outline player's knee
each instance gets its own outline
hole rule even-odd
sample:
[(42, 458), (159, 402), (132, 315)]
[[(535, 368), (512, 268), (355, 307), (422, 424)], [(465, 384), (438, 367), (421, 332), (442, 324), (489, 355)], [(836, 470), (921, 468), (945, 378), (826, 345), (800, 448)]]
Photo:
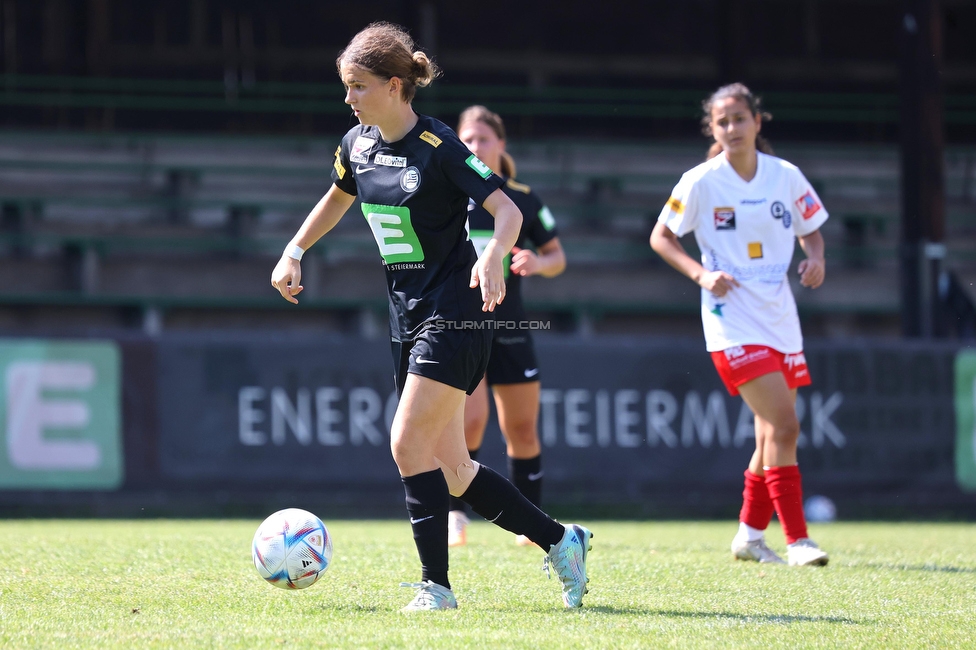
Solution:
[(509, 442), (512, 446), (519, 447), (524, 447), (537, 445), (538, 441), (538, 434), (536, 425), (533, 421), (525, 420), (507, 424), (504, 431)]
[(466, 408), (464, 416), (464, 428), (466, 436), (471, 435), (479, 435), (484, 432), (487, 425), (488, 417), (487, 413), (476, 410), (472, 411)]
[(449, 493), (455, 497), (460, 497), (466, 492), (478, 471), (479, 465), (476, 461), (470, 460), (454, 468), (450, 468), (443, 463), (440, 459), (435, 459), (440, 467), (448, 485)]
[(412, 447), (406, 443), (403, 435), (399, 435), (394, 431), (391, 436), (391, 452), (394, 460), (398, 466), (402, 468), (405, 463), (409, 463)]
[(795, 443), (798, 439), (800, 431), (800, 425), (794, 413), (792, 416), (785, 416), (775, 423), (771, 433), (772, 438), (777, 444), (790, 443)]

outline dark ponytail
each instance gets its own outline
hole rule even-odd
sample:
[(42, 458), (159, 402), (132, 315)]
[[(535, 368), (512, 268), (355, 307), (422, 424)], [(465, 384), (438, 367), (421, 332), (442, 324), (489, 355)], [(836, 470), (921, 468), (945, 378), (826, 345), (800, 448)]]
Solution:
[[(762, 109), (761, 99), (753, 94), (743, 83), (733, 83), (720, 88), (707, 99), (702, 102), (703, 116), (701, 121), (703, 134), (713, 139), (711, 128), (711, 117), (712, 109), (716, 102), (730, 97), (745, 102), (754, 116), (759, 116), (764, 121), (772, 121), (772, 115)], [(770, 155), (774, 154), (773, 149), (764, 136), (760, 133), (756, 137), (756, 147), (758, 151)], [(718, 141), (712, 143), (707, 153), (706, 159), (710, 159), (720, 154), (723, 150)]]

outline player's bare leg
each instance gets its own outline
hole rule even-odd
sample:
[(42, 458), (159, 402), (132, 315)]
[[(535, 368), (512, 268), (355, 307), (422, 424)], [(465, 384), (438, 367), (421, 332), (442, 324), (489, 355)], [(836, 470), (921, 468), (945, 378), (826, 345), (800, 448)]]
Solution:
[(462, 498), (480, 515), (489, 521), (511, 532), (524, 535), (541, 548), (548, 549), (546, 566), (554, 568), (562, 586), (564, 604), (568, 607), (579, 607), (588, 589), (587, 559), (592, 533), (584, 527), (574, 524), (563, 525), (555, 522), (517, 490), (514, 485), (489, 468), (470, 460), (462, 430), (463, 412), (459, 411), (455, 420), (457, 426), (446, 427), (434, 450), (436, 459), (442, 470), (452, 495)]
[(408, 373), (391, 429), (391, 448), (404, 484), (406, 503), (422, 568), (420, 583), (406, 583), (418, 589), (415, 597), (404, 609), (410, 611), (455, 608), (456, 604), (448, 578), (447, 528), (449, 488), (435, 456), (435, 451), (443, 439), (457, 438), (463, 459), (467, 459), (462, 434), (464, 391), (424, 377)]
[(740, 512), (739, 529), (732, 542), (731, 549), (734, 558), (739, 560), (756, 561), (762, 563), (786, 563), (766, 543), (764, 532), (770, 522), (774, 508), (765, 483), (765, 474), (763, 468), (763, 451), (766, 441), (772, 434), (771, 424), (760, 417), (754, 417), (755, 437), (756, 446), (745, 474), (745, 484), (743, 492), (743, 505)]
[[(514, 384), (500, 384), (493, 387), (495, 403), (501, 430), (505, 438), (509, 469), (509, 478), (522, 493), (534, 504), (541, 507), (541, 496), (543, 472), (541, 464), (541, 449), (537, 426), (539, 411), (541, 384), (538, 381)], [(516, 543), (523, 546), (530, 545), (531, 541), (523, 536), (516, 536)]]
[[(483, 378), (474, 392), (466, 397), (464, 405), (464, 436), (470, 459), (475, 460), (482, 443), (489, 416), (489, 406), (487, 380)], [(452, 495), (448, 523), (448, 543), (450, 547), (463, 546), (467, 543), (466, 535), (469, 522), (466, 504), (460, 499)]]
[(799, 425), (795, 409), (795, 391), (789, 388), (782, 373), (775, 372), (761, 376), (738, 387), (741, 395), (760, 423), (757, 427), (762, 430), (762, 454), (765, 482), (787, 539), (789, 563), (793, 565), (825, 565), (829, 558), (808, 536), (802, 504), (802, 488), (796, 453), (799, 434)]

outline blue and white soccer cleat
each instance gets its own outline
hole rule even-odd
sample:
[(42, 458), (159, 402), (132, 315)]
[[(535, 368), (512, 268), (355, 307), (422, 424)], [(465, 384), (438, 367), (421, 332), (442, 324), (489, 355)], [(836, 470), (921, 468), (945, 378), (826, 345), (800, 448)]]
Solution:
[(563, 592), (562, 597), (566, 607), (572, 608), (581, 607), (583, 597), (588, 591), (587, 585), (588, 581), (586, 566), (587, 553), (591, 548), (590, 541), (593, 535), (587, 528), (574, 524), (570, 524), (565, 527), (564, 535), (558, 544), (552, 546), (544, 559), (543, 568), (550, 577), (549, 566), (553, 567), (562, 584)]
[(417, 589), (417, 593), (411, 602), (401, 609), (402, 612), (429, 611), (451, 609), (457, 609), (457, 601), (451, 590), (428, 580), (417, 583), (401, 583), (400, 587), (408, 587)]

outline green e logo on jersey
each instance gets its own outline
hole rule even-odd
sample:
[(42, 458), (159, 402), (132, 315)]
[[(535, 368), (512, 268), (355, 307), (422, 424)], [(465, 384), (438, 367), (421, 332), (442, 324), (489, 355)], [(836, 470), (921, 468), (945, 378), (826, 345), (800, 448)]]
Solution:
[(410, 262), (418, 262), (424, 260), (424, 253), (415, 230), (412, 226), (409, 208), (404, 206), (390, 206), (362, 203), (362, 209), (364, 216), (372, 231), (382, 257), (387, 264)]
[(466, 164), (470, 167), (484, 179), (486, 179), (493, 173), (491, 169), (473, 154), (466, 159)]

